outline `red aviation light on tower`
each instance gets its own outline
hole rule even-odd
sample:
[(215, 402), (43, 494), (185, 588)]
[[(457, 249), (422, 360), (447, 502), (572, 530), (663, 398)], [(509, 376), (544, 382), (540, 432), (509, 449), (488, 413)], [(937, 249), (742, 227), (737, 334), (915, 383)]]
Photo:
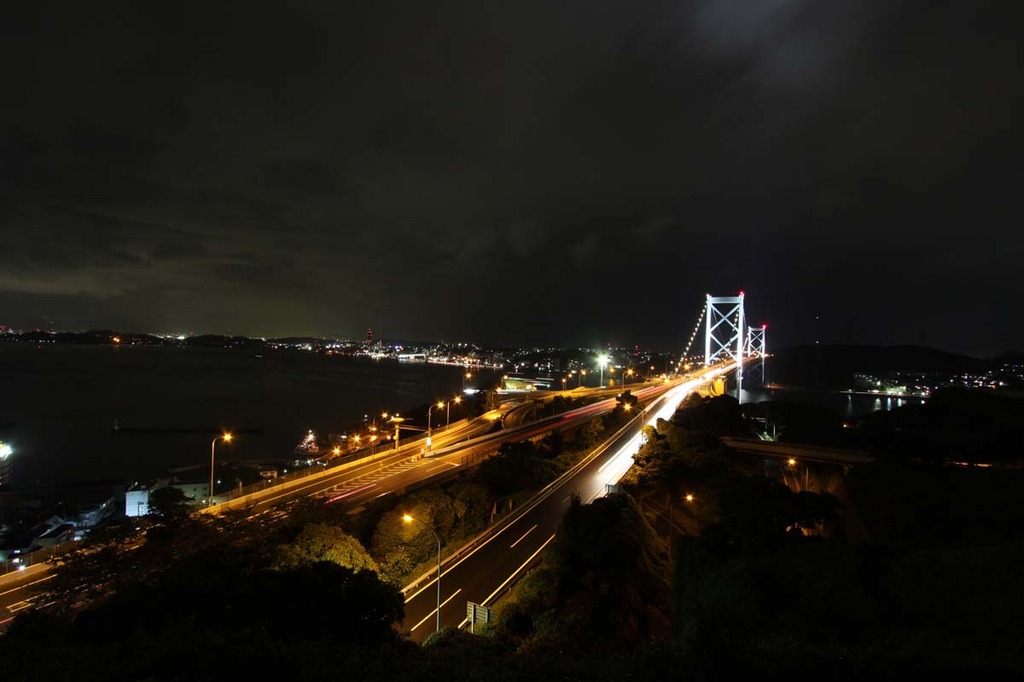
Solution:
[(745, 294), (746, 293), (742, 290), (740, 290), (738, 295), (740, 296), (744, 296)]

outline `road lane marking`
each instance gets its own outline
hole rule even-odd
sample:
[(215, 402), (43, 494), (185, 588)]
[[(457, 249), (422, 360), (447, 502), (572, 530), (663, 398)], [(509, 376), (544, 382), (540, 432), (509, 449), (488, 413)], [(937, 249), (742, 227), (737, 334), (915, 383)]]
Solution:
[(521, 571), (555, 538), (555, 534), (552, 534), (538, 549), (497, 588), (481, 604), (485, 605), (502, 589)]
[(361, 487), (353, 489), (349, 491), (339, 495), (332, 497), (326, 501), (330, 503), (340, 500), (362, 491), (373, 487), (377, 484), (371, 483)]
[[(480, 604), (485, 606), (511, 581), (528, 565), (529, 565), (538, 554), (545, 549), (548, 544), (556, 537), (553, 533), (543, 544), (500, 585)], [(467, 618), (462, 621), (458, 627), (460, 629), (469, 623), (469, 619)]]
[[(416, 629), (434, 615), (439, 610), (436, 608), (429, 613), (423, 619), (410, 629), (410, 633)], [(458, 588), (450, 597), (440, 604), (441, 609), (448, 603), (460, 592), (461, 592), (461, 588)]]
[(535, 529), (538, 527), (536, 523), (531, 528), (524, 533), (520, 538), (510, 545), (510, 548), (514, 548), (520, 542)]

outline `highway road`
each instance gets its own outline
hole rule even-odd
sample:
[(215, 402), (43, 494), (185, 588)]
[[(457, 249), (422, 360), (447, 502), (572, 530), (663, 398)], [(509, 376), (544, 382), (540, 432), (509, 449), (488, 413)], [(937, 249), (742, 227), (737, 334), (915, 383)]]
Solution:
[(761, 441), (753, 439), (722, 437), (721, 441), (723, 445), (739, 452), (780, 459), (795, 458), (804, 461), (811, 461), (820, 463), (837, 464), (847, 466), (874, 462), (875, 458), (864, 451), (832, 448), (794, 444)]
[(29, 566), (25, 570), (0, 576), (0, 633), (6, 628), (19, 611), (32, 607), (35, 598), (36, 588), (41, 586), (47, 581), (52, 579), (53, 575), (49, 570), (49, 564), (40, 564), (33, 566)]
[(443, 561), (440, 597), (437, 592), (436, 569), (402, 590), (406, 594), (405, 617), (401, 628), (415, 641), (422, 641), (436, 628), (438, 605), (440, 600), (440, 625), (466, 627), (467, 602), (490, 606), (529, 567), (553, 540), (563, 515), (574, 494), (586, 503), (606, 494), (606, 486), (616, 484), (628, 469), (640, 444), (642, 425), (655, 423), (658, 419), (671, 417), (679, 403), (690, 393), (713, 377), (732, 370), (730, 365), (694, 373), (698, 376), (681, 383), (675, 382), (669, 390), (649, 404), (646, 410), (610, 438), (571, 470), (543, 490), (522, 508), (499, 524), (482, 538)]
[[(545, 419), (516, 426), (514, 415), (522, 405), (509, 403), (474, 420), (454, 424), (447, 431), (434, 433), (432, 450), (427, 451), (423, 440), (413, 441), (397, 450), (387, 451), (338, 467), (320, 472), (207, 508), (203, 513), (221, 513), (228, 510), (242, 509), (251, 514), (268, 512), (281, 503), (299, 497), (323, 498), (330, 502), (356, 506), (387, 494), (400, 494), (443, 478), (457, 476), (457, 470), (475, 465), (485, 457), (497, 451), (504, 442), (540, 437), (554, 430), (570, 428), (584, 421), (611, 411), (616, 403), (614, 397), (607, 397), (585, 406)], [(650, 400), (672, 388), (678, 381), (650, 384), (631, 393), (643, 401)], [(606, 390), (592, 390), (593, 396), (616, 395), (617, 391)], [(508, 417), (505, 429), (500, 427), (504, 417)]]

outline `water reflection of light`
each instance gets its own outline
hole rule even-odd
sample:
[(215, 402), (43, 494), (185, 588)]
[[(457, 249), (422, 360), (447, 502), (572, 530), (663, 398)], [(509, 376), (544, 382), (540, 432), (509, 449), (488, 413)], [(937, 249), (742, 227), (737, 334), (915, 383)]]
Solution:
[[(787, 391), (775, 389), (751, 390), (743, 389), (743, 404), (755, 404), (767, 401), (780, 400), (820, 404), (825, 406), (847, 419), (854, 418), (866, 414), (911, 404), (912, 398), (885, 395), (881, 393), (871, 395), (858, 393), (793, 390)], [(926, 399), (921, 399), (922, 404), (926, 403)], [(885, 401), (880, 400), (884, 395)]]

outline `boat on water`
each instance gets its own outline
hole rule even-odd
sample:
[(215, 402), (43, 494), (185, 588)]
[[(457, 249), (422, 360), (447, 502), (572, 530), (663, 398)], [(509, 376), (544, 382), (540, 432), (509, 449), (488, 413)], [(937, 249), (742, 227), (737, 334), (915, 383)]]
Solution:
[(307, 434), (304, 437), (296, 446), (293, 452), (296, 455), (317, 455), (321, 451), (315, 434), (312, 430), (308, 430)]

